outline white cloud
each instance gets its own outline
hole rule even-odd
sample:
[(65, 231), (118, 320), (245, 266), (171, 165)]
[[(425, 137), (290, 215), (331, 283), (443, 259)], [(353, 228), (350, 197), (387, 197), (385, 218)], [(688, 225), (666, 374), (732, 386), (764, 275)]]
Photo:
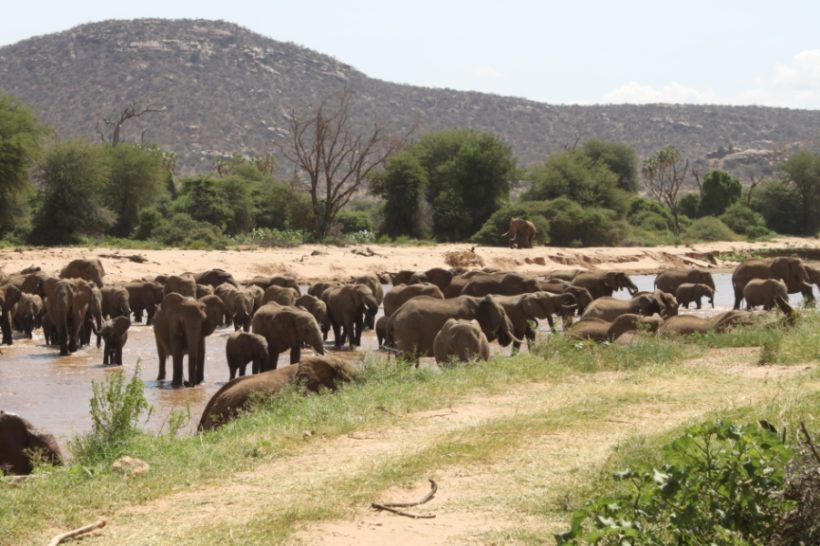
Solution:
[(489, 80), (496, 80), (501, 78), (501, 74), (498, 70), (493, 67), (489, 66), (483, 66), (477, 68), (474, 72), (474, 76), (480, 79)]
[(789, 64), (783, 65), (778, 65), (776, 69), (775, 84), (808, 91), (812, 91), (820, 85), (820, 49), (800, 51), (793, 58)]

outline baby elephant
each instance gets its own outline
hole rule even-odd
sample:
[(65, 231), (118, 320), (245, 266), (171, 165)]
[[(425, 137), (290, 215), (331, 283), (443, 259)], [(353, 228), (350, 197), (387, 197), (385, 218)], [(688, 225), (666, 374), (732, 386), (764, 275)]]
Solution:
[(681, 283), (676, 291), (675, 296), (680, 306), (689, 309), (689, 302), (695, 302), (697, 309), (701, 309), (701, 297), (708, 297), (710, 304), (714, 309), (714, 296), (715, 290), (711, 287), (705, 284), (699, 283)]
[(451, 318), (447, 320), (433, 341), (433, 351), (437, 363), (446, 363), (452, 360), (457, 360), (466, 362), (474, 359), (489, 360), (489, 348), (488, 341), (480, 326), (474, 321), (459, 320)]
[(92, 321), (92, 329), (104, 342), (104, 352), (103, 365), (122, 365), (122, 351), (128, 337), (128, 329), (130, 328), (131, 322), (129, 318), (125, 316), (117, 316), (104, 322), (99, 332), (96, 331)]
[(782, 281), (778, 279), (753, 279), (746, 284), (743, 290), (743, 296), (746, 301), (747, 309), (750, 310), (758, 306), (763, 306), (764, 310), (769, 310), (773, 309), (779, 298), (788, 302), (788, 297), (786, 284)]
[(245, 376), (246, 367), (249, 362), (252, 362), (252, 373), (255, 374), (266, 368), (266, 362), (268, 358), (268, 344), (265, 338), (261, 335), (245, 332), (235, 332), (229, 336), (226, 345), (226, 354), (230, 375), (230, 379), (234, 379), (238, 370), (240, 376)]

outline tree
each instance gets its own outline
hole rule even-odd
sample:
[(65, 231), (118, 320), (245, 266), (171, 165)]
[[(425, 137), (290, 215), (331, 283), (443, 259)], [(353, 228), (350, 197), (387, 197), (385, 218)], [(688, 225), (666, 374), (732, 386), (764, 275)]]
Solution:
[(346, 89), (338, 98), (336, 108), (329, 107), (327, 100), (322, 101), (317, 110), (301, 116), (292, 109), (289, 116), (289, 125), (292, 149), (282, 149), (283, 155), (304, 172), (307, 178), (305, 185), (310, 195), (313, 215), (313, 236), (319, 240), (327, 236), (337, 214), (362, 187), (369, 174), (402, 146), (402, 141), (391, 137), (382, 126), (377, 123), (367, 132), (357, 133), (350, 115), (352, 92)]
[(679, 219), (679, 195), (689, 168), (689, 161), (681, 158), (678, 150), (673, 146), (667, 146), (644, 161), (642, 165), (642, 173), (646, 189), (654, 198), (668, 207), (673, 219), (673, 229), (677, 235), (682, 231)]
[(40, 152), (40, 140), (45, 131), (28, 108), (11, 96), (0, 93), (0, 232), (5, 227), (13, 227), (20, 208), (19, 198), (29, 185), (29, 171)]
[(800, 210), (801, 203), (799, 195), (782, 181), (772, 180), (760, 183), (751, 198), (750, 203), (753, 210), (760, 213), (764, 218), (768, 228), (778, 233), (791, 234), (798, 234), (802, 233), (801, 217), (795, 212)]
[(581, 148), (582, 152), (594, 162), (606, 165), (609, 170), (617, 176), (617, 184), (620, 189), (630, 192), (637, 192), (638, 182), (637, 162), (634, 150), (626, 144), (608, 142), (594, 139), (585, 142)]
[(408, 152), (393, 155), (388, 161), (385, 169), (374, 174), (371, 178), (369, 186), (370, 192), (385, 199), (383, 232), (393, 238), (402, 235), (418, 238), (425, 235), (423, 226), (420, 217), (425, 190), (428, 183), (427, 174), (416, 156)]
[(800, 205), (798, 213), (800, 218), (800, 232), (804, 234), (814, 234), (820, 226), (820, 154), (814, 154), (805, 150), (801, 150), (777, 166), (778, 170), (784, 173), (786, 177), (786, 183), (793, 188), (800, 201)]
[(110, 173), (107, 157), (102, 148), (82, 141), (67, 141), (59, 143), (46, 152), (38, 170), (38, 175), (43, 187), (43, 206), (36, 220), (32, 237), (35, 242), (45, 244), (75, 242), (78, 235), (96, 235), (102, 233), (114, 224), (115, 214), (102, 203)]
[(165, 169), (161, 152), (156, 149), (145, 148), (132, 144), (122, 144), (107, 150), (110, 161), (110, 180), (106, 198), (107, 206), (117, 213), (117, 222), (111, 232), (115, 235), (125, 237), (129, 236), (138, 223), (140, 210), (151, 205), (164, 194), (168, 173)]
[(543, 165), (532, 168), (529, 174), (532, 181), (532, 188), (524, 197), (528, 200), (539, 200), (566, 197), (584, 206), (592, 206), (609, 208), (615, 210), (620, 214), (624, 213), (628, 200), (628, 194), (619, 188), (618, 177), (604, 161), (595, 161), (585, 153), (583, 149), (575, 149), (551, 155)]
[[(117, 119), (103, 118), (103, 123), (106, 129), (105, 131), (97, 122), (97, 131), (102, 142), (110, 144), (112, 146), (117, 146), (121, 141), (121, 131), (126, 122), (132, 119), (141, 117), (146, 114), (160, 112), (164, 111), (164, 108), (158, 108), (149, 106), (145, 107), (139, 106), (137, 102), (131, 102), (129, 105), (122, 109)], [(144, 130), (142, 135), (144, 137)]]
[(725, 212), (729, 206), (738, 201), (741, 197), (742, 187), (740, 181), (723, 171), (715, 170), (706, 174), (701, 185), (701, 197), (699, 207), (699, 216), (719, 216)]

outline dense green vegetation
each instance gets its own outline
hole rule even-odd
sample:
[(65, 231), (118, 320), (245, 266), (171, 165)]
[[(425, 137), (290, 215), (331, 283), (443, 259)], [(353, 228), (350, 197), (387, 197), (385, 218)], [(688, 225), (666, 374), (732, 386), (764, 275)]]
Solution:
[[(152, 146), (53, 140), (22, 102), (0, 94), (0, 240), (13, 244), (70, 244), (106, 241), (121, 244), (210, 248), (239, 244), (277, 245), (310, 242), (366, 242), (415, 239), (506, 245), (503, 236), (511, 217), (520, 215), (534, 222), (539, 230), (535, 243), (562, 246), (657, 244), (687, 241), (769, 237), (774, 233), (815, 235), (820, 225), (820, 155), (801, 149), (775, 167), (776, 177), (744, 188), (740, 180), (723, 171), (710, 171), (701, 176), (689, 172), (689, 162), (673, 148), (665, 148), (639, 164), (635, 152), (625, 144), (591, 140), (551, 156), (527, 170), (519, 169), (511, 150), (497, 135), (455, 128), (419, 136), (362, 175), (358, 170), (349, 175), (366, 177), (368, 193), (358, 192), (342, 199), (331, 192), (330, 201), (346, 205), (331, 216), (332, 229), (314, 219), (315, 211), (323, 209), (321, 192), (309, 191), (298, 168), (288, 182), (277, 177), (274, 156), (247, 157), (237, 154), (214, 161), (212, 171), (189, 177), (175, 176), (175, 157)], [(695, 180), (699, 191), (684, 193), (683, 187)], [(333, 171), (336, 178), (344, 181), (346, 173)]]

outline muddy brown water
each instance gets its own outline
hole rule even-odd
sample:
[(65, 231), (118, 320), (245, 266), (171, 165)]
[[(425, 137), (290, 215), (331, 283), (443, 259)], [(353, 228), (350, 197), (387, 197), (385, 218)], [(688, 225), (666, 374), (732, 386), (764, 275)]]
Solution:
[[(4, 346), (0, 358), (0, 409), (22, 415), (43, 431), (51, 432), (63, 442), (75, 435), (91, 429), (89, 402), (92, 392), (91, 381), (101, 381), (117, 367), (102, 367), (102, 349), (86, 347), (67, 357), (60, 357), (56, 348), (46, 346), (39, 330), (32, 341), (15, 334), (14, 346)], [(147, 430), (156, 432), (166, 426), (171, 410), (184, 410), (189, 406), (191, 418), (182, 431), (193, 432), (209, 398), (228, 380), (228, 370), (224, 354), (225, 341), (234, 328), (221, 328), (206, 339), (205, 382), (197, 388), (170, 388), (170, 381), (156, 382), (158, 367), (156, 348), (152, 328), (141, 324), (133, 324), (123, 353), (124, 369), (129, 379), (139, 363), (140, 376), (145, 383), (146, 397), (153, 408), (151, 415), (141, 426)], [(706, 307), (696, 314), (707, 315), (730, 309), (734, 303), (729, 275), (715, 275), (717, 291), (714, 310)], [(378, 344), (374, 332), (363, 333), (361, 352), (378, 350)], [(654, 275), (636, 275), (631, 277), (640, 290), (652, 290)], [(284, 352), (279, 359), (279, 366), (287, 365), (289, 352)], [(790, 297), (792, 304), (798, 305), (803, 297), (798, 294)], [(548, 331), (547, 321), (543, 321), (538, 330)], [(171, 363), (168, 359), (168, 377), (171, 372)], [(507, 348), (501, 350), (502, 354), (510, 354)], [(615, 296), (625, 297), (625, 292)]]

